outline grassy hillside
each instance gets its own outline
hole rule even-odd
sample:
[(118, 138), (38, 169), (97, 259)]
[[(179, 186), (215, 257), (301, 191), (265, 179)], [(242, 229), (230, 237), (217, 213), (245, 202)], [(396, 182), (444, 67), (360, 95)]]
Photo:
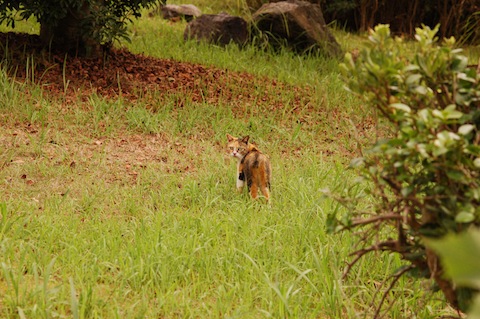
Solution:
[[(223, 48), (182, 41), (183, 23), (173, 24), (154, 18), (144, 18), (132, 25), (132, 43), (123, 45), (133, 52), (252, 74), (259, 79), (278, 81), (278, 86), (249, 85), (233, 82), (228, 84), (235, 93), (252, 96), (249, 103), (214, 101), (196, 102), (169, 92), (152, 92), (133, 101), (124, 98), (108, 99), (80, 89), (75, 94), (51, 96), (41, 85), (26, 84), (0, 73), (0, 311), (0, 318), (341, 318), (371, 317), (374, 311), (371, 301), (381, 298), (380, 282), (393, 274), (403, 264), (396, 257), (382, 254), (371, 255), (354, 268), (348, 277), (342, 278), (355, 242), (351, 234), (327, 234), (325, 222), (328, 212), (341, 208), (321, 193), (324, 188), (340, 190), (356, 174), (346, 168), (359, 143), (365, 144), (375, 131), (375, 118), (366, 107), (344, 90), (335, 61), (313, 56), (299, 57), (287, 52), (275, 55), (250, 48), (240, 50), (234, 46)], [(225, 155), (226, 133), (251, 136), (265, 153), (270, 155), (273, 166), (272, 203), (252, 202), (248, 195), (235, 193), (235, 163)], [(435, 318), (449, 312), (440, 294), (432, 294), (423, 283), (405, 277), (388, 296), (386, 318)], [(363, 38), (336, 31), (337, 38), (347, 50), (360, 45)], [(272, 108), (261, 99), (266, 95), (275, 97), (283, 107)], [(296, 108), (294, 92), (303, 92), (305, 105)]]

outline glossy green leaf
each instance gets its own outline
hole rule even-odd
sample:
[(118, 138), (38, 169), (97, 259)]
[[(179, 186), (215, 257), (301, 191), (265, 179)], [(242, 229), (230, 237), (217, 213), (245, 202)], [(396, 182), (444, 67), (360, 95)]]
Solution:
[(407, 85), (417, 84), (420, 80), (422, 77), (422, 75), (420, 74), (412, 74), (407, 77), (406, 82)]
[(406, 113), (410, 113), (411, 112), (411, 108), (407, 105), (400, 103), (394, 103), (389, 105), (391, 106), (391, 107), (398, 110), (402, 111)]
[(475, 298), (473, 303), (468, 313), (467, 319), (480, 319), (480, 295), (477, 295)]
[(458, 133), (462, 135), (466, 135), (470, 133), (475, 127), (474, 125), (470, 124), (465, 124), (459, 127), (461, 128), (458, 129)]
[(441, 240), (428, 240), (427, 242), (437, 253), (441, 258), (449, 277), (453, 279), (459, 285), (480, 289), (480, 230), (476, 229), (471, 231), (466, 232), (459, 235), (449, 235)]
[(473, 162), (475, 167), (480, 168), (480, 157), (477, 157)]
[(460, 212), (455, 218), (455, 222), (460, 223), (469, 223), (474, 221), (475, 219), (475, 215), (471, 212), (467, 212), (463, 211), (465, 212)]

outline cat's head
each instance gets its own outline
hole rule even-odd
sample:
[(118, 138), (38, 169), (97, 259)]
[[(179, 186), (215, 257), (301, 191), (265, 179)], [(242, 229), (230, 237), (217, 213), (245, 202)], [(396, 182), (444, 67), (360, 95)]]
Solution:
[(227, 134), (227, 151), (229, 155), (234, 157), (240, 160), (247, 154), (249, 147), (248, 140), (249, 142), (249, 136), (246, 136), (242, 138), (236, 138), (229, 134)]

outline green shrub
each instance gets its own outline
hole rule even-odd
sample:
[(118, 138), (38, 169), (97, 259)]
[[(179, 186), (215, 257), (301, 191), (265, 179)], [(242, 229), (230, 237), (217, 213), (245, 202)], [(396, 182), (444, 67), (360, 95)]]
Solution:
[[(440, 238), (450, 233), (460, 233), (480, 224), (480, 76), (474, 66), (470, 66), (461, 49), (455, 48), (455, 39), (451, 38), (440, 43), (436, 35), (438, 28), (432, 29), (425, 27), (417, 29), (413, 48), (402, 44), (400, 39), (391, 38), (389, 25), (379, 25), (371, 32), (368, 43), (355, 60), (349, 53), (341, 67), (348, 89), (361, 97), (379, 113), (381, 121), (386, 121), (391, 130), (384, 139), (378, 139), (370, 150), (363, 152), (362, 157), (352, 161), (352, 166), (359, 168), (363, 181), (349, 189), (347, 193), (336, 198), (347, 207), (349, 213), (345, 216), (330, 216), (329, 220), (331, 229), (361, 230), (359, 240), (364, 246), (356, 252), (352, 265), (368, 252), (382, 251), (399, 253), (408, 264), (393, 276), (394, 281), (406, 273), (433, 279), (453, 307), (463, 310), (467, 309), (471, 299), (471, 289), (453, 285), (445, 275), (436, 253), (425, 246), (424, 238)], [(371, 206), (365, 207), (365, 193), (371, 200)]]
[[(470, 287), (474, 289), (480, 290), (480, 230), (476, 229), (471, 231), (464, 232), (461, 234), (447, 236), (440, 240), (427, 241), (427, 245), (432, 247), (442, 259), (442, 263), (444, 266), (448, 276), (458, 285)], [(480, 294), (477, 294), (473, 304), (470, 308), (468, 315), (469, 319), (480, 319)]]

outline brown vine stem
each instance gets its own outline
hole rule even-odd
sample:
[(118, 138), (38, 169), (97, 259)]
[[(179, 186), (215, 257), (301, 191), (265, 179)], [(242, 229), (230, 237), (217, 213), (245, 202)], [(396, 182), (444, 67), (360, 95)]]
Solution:
[[(379, 317), (381, 309), (381, 308), (387, 297), (389, 292), (390, 292), (401, 277), (406, 273), (412, 269), (416, 267), (412, 265), (408, 265), (398, 271), (393, 275), (389, 278), (393, 278), (393, 279), (388, 288), (384, 293), (377, 308), (375, 312), (374, 319), (379, 319), (383, 317), (381, 316)], [(386, 313), (392, 307), (394, 302), (391, 302), (389, 306), (386, 310)], [(379, 289), (382, 287), (380, 285)]]
[(396, 249), (397, 245), (397, 241), (395, 240), (389, 240), (391, 241), (387, 241), (362, 249), (358, 250), (350, 254), (350, 256), (356, 255), (352, 262), (348, 263), (347, 262), (347, 267), (342, 276), (343, 280), (348, 274), (354, 265), (365, 255), (370, 252), (375, 251), (398, 251), (398, 249)]
[(389, 214), (385, 215), (381, 215), (366, 219), (355, 219), (352, 221), (353, 225), (352, 224), (353, 227), (370, 224), (373, 223), (380, 221), (389, 220), (402, 220), (405, 218), (401, 215), (397, 214)]

